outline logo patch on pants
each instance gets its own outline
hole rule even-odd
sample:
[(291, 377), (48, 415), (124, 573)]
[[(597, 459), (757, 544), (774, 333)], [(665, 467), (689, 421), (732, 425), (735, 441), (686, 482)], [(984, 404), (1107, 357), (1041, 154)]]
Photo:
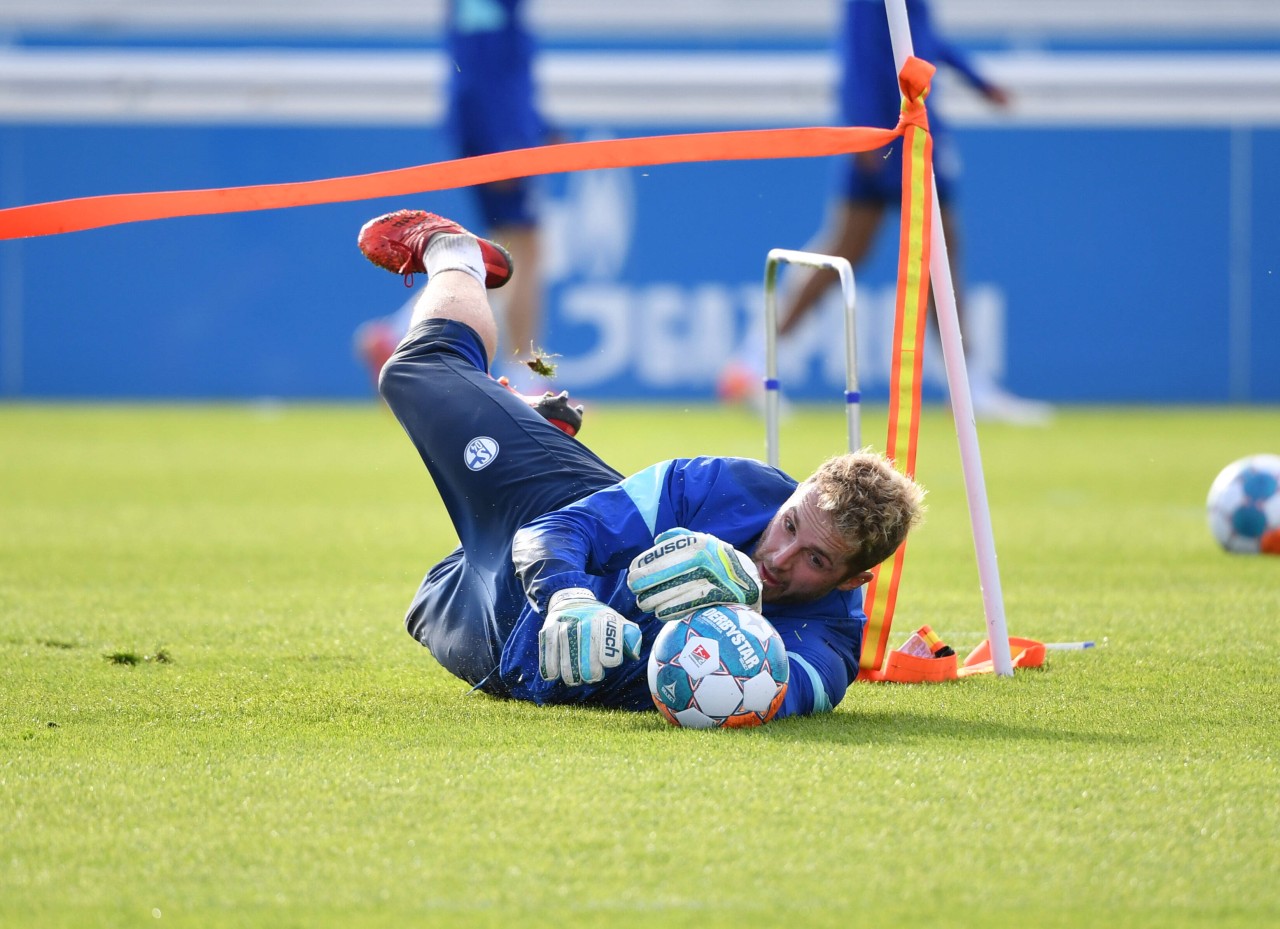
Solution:
[(464, 462), (471, 471), (479, 471), (491, 464), (497, 457), (499, 450), (499, 446), (496, 440), (487, 436), (477, 436), (468, 443), (464, 450)]

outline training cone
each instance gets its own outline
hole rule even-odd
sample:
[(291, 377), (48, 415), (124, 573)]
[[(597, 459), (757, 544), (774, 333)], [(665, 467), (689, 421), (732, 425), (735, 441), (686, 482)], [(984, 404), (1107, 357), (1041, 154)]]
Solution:
[[(1009, 640), (1012, 668), (1023, 668), (1042, 667), (1045, 661), (1046, 649), (1044, 643), (1030, 639), (1010, 636)], [(990, 640), (986, 639), (966, 657), (962, 666), (958, 671), (958, 676), (963, 677), (994, 672), (991, 654)]]
[[(921, 627), (912, 634), (899, 650), (890, 651), (883, 669), (863, 669), (858, 676), (859, 681), (905, 683), (938, 683), (977, 675), (994, 673), (989, 638), (977, 646), (961, 664), (954, 651), (926, 625)], [(1009, 642), (1013, 668), (1041, 667), (1045, 663), (1046, 648), (1043, 643), (1026, 638), (1010, 637)]]

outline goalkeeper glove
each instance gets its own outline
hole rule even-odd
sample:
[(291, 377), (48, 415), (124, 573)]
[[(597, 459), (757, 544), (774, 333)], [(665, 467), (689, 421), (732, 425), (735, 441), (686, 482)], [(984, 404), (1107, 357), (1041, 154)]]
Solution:
[(681, 528), (674, 528), (657, 535), (654, 546), (634, 559), (630, 566), (627, 582), (641, 609), (654, 614), (659, 620), (668, 621), (705, 606), (716, 604), (741, 604), (759, 610), (761, 602), (761, 583), (755, 566), (749, 557), (714, 536)]
[(638, 625), (596, 599), (592, 591), (584, 588), (570, 588), (557, 591), (549, 600), (546, 618), (539, 632), (539, 671), (544, 680), (562, 679), (569, 687), (603, 680), (606, 669), (619, 666), (625, 658), (639, 658), (642, 634)]

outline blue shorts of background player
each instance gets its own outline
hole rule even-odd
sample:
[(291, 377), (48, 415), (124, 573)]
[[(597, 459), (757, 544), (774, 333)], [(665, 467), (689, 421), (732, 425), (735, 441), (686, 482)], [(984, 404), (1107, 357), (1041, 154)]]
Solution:
[[(902, 145), (900, 139), (884, 149), (860, 153), (845, 160), (840, 190), (844, 201), (851, 204), (874, 204), (896, 206), (900, 203), (902, 191)], [(934, 174), (940, 207), (952, 203), (959, 171), (959, 160), (947, 136), (934, 136)]]
[[(547, 129), (527, 98), (523, 107), (508, 97), (501, 108), (487, 105), (485, 99), (470, 99), (478, 95), (464, 94), (452, 101), (448, 123), (462, 158), (535, 147), (545, 144), (548, 137)], [(538, 178), (514, 178), (472, 188), (487, 230), (502, 230), (536, 227), (538, 220)], [(516, 111), (525, 111), (519, 118), (512, 111), (513, 104)], [(491, 101), (493, 89), (489, 87), (487, 96)]]
[[(451, 0), (446, 24), (445, 51), (450, 61), (446, 126), (460, 156), (468, 157), (534, 147), (545, 144), (549, 130), (537, 107), (533, 69), (537, 43), (524, 20), (523, 0)], [(475, 187), (487, 230), (536, 226), (535, 181), (523, 178)]]

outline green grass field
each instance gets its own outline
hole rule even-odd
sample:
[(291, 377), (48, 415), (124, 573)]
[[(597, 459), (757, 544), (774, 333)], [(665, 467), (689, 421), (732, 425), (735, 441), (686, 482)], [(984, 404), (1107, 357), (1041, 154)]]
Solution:
[[(1203, 521), (1204, 492), (1221, 466), (1248, 453), (1280, 450), (1280, 409), (1065, 410), (1049, 429), (980, 429), (1010, 631), (1046, 641), (1097, 640), (1094, 651), (1051, 653), (1047, 669), (938, 686), (856, 685), (834, 714), (736, 732), (677, 731), (652, 714), (532, 707), (469, 694), (402, 631), (401, 614), (421, 575), (455, 540), (423, 469), (392, 418), (375, 404), (342, 407), (0, 407), (0, 925), (7, 927), (203, 926), (1018, 926), (1272, 926), (1280, 924), (1279, 560), (1219, 553)], [(918, 476), (930, 491), (930, 515), (909, 549), (893, 642), (927, 621), (963, 654), (986, 635), (953, 428), (943, 411), (931, 410), (923, 424)], [(707, 408), (597, 407), (583, 436), (624, 472), (679, 453), (762, 455), (762, 427), (750, 414)], [(839, 413), (801, 411), (784, 426), (784, 467), (803, 473), (844, 442)], [(867, 440), (881, 444), (884, 419), (870, 412)]]

